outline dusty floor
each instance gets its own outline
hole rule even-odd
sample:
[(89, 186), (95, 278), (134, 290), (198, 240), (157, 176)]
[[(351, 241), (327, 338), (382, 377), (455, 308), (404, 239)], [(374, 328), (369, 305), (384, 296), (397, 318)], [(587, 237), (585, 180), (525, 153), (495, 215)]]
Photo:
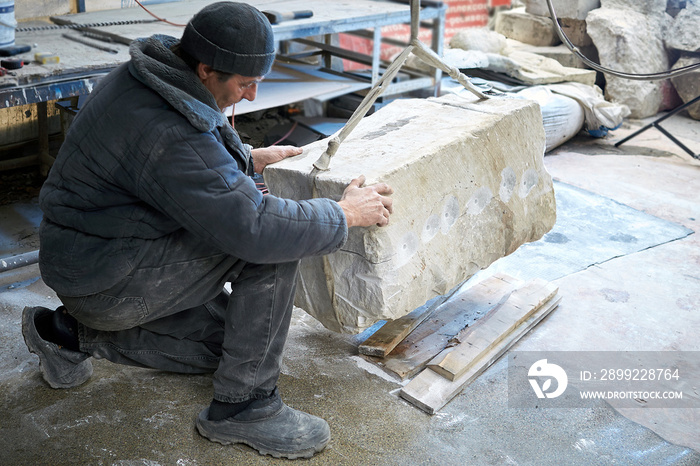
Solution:
[[(357, 356), (358, 337), (333, 334), (298, 309), (294, 318), (279, 386), (288, 404), (326, 418), (334, 436), (326, 450), (308, 461), (312, 464), (492, 464), (551, 465), (574, 464), (700, 464), (700, 409), (614, 409), (602, 401), (590, 408), (524, 409), (508, 408), (507, 361), (502, 358), (435, 416), (427, 415), (397, 397), (400, 384)], [(246, 447), (213, 444), (196, 434), (193, 419), (212, 398), (208, 376), (184, 376), (95, 362), (95, 376), (84, 386), (63, 392), (48, 388), (39, 375), (37, 358), (26, 351), (20, 332), (20, 312), (25, 305), (58, 306), (59, 300), (40, 280), (36, 264), (0, 275), (0, 410), (0, 464), (170, 465), (279, 463)], [(696, 233), (683, 238), (605, 261), (555, 280), (564, 299), (559, 307), (512, 350), (700, 351), (700, 239)], [(611, 145), (640, 125), (632, 121), (602, 141), (580, 137), (546, 156), (545, 162), (554, 179), (592, 192), (697, 232), (700, 227), (700, 161), (694, 160), (652, 129), (617, 149)], [(41, 215), (32, 199), (0, 207), (0, 258), (37, 248), (36, 229)], [(700, 153), (700, 122), (674, 116), (664, 125), (694, 150)]]

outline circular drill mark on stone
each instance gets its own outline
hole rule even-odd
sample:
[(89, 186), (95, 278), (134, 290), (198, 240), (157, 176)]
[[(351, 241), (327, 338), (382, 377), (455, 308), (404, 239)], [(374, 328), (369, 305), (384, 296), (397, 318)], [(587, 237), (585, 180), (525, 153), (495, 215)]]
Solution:
[(441, 219), (441, 230), (443, 234), (447, 234), (450, 229), (454, 224), (459, 216), (460, 209), (458, 201), (455, 196), (450, 196), (444, 204)]
[(410, 232), (405, 234), (400, 243), (396, 255), (396, 262), (398, 267), (402, 266), (409, 262), (412, 257), (417, 251), (419, 247), (419, 240), (417, 234)]
[(517, 182), (517, 177), (514, 171), (511, 167), (505, 167), (501, 173), (501, 182), (499, 190), (499, 196), (502, 202), (507, 203), (512, 196)]
[(534, 187), (538, 184), (539, 176), (536, 170), (532, 169), (527, 169), (523, 174), (521, 181), (519, 193), (520, 198), (526, 198)]
[(421, 238), (423, 243), (428, 243), (440, 230), (440, 217), (437, 215), (431, 215), (426, 221), (421, 234)]
[(467, 205), (467, 213), (470, 215), (477, 215), (483, 211), (484, 209), (490, 202), (493, 197), (492, 193), (488, 187), (480, 187), (474, 194), (470, 199)]

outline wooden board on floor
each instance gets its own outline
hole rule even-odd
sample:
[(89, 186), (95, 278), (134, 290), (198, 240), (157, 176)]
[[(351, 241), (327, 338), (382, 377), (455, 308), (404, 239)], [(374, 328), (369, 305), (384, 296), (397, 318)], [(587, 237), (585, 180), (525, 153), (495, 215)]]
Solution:
[(398, 319), (388, 322), (361, 344), (358, 349), (359, 353), (363, 355), (374, 356), (383, 358), (392, 351), (408, 335), (427, 319), (443, 304), (452, 296), (448, 296), (439, 298), (431, 305), (426, 308), (421, 307)]
[(505, 274), (498, 274), (487, 278), (467, 289), (461, 290), (437, 309), (430, 318), (426, 320), (397, 345), (395, 349), (384, 357), (362, 356), (367, 360), (376, 364), (388, 373), (396, 375), (402, 380), (413, 377), (425, 367), (427, 363), (449, 345), (456, 335), (481, 321), (488, 312), (509, 296), (512, 291), (523, 284), (522, 280), (517, 279)]
[(400, 396), (412, 404), (430, 414), (434, 414), (439, 410), (496, 361), (514, 344), (558, 306), (562, 297), (554, 296), (537, 311), (516, 328), (509, 336), (493, 347), (485, 354), (469, 370), (456, 380), (450, 381), (429, 368), (425, 369), (400, 391)]
[(551, 299), (559, 289), (553, 284), (539, 278), (530, 281), (520, 288), (516, 289), (502, 306), (493, 310), (460, 338), (461, 342), (458, 346), (446, 349), (427, 365), (428, 367), (452, 381), (460, 377), (470, 369), (472, 365), (491, 349), (499, 344), (502, 340), (510, 335), (512, 331), (540, 308), (543, 304)]

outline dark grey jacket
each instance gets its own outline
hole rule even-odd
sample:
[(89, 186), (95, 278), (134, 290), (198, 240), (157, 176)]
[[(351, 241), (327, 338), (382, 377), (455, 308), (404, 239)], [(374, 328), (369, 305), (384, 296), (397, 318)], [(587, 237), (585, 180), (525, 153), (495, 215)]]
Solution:
[(99, 83), (75, 118), (40, 194), (40, 204), (45, 216), (40, 229), (40, 266), (43, 280), (61, 296), (84, 296), (108, 289), (128, 274), (150, 242), (160, 240), (183, 228), (210, 244), (212, 248), (249, 262), (260, 263), (284, 262), (335, 251), (346, 242), (347, 229), (344, 215), (339, 205), (331, 200), (319, 199), (298, 202), (260, 194), (250, 177), (252, 166), (248, 150), (217, 107), (214, 98), (189, 68), (168, 49), (178, 40), (167, 36), (154, 36), (131, 43), (131, 62), (117, 68)]

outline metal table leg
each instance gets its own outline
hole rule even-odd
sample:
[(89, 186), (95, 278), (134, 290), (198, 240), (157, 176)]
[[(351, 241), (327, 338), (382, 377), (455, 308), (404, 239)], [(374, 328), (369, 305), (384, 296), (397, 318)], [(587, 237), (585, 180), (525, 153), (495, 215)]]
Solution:
[(615, 143), (615, 148), (653, 127), (657, 128), (660, 132), (666, 136), (683, 150), (693, 157), (700, 160), (700, 154), (696, 154), (664, 128), (660, 124), (661, 122), (682, 111), (700, 100), (700, 95), (695, 98), (680, 106), (663, 116), (657, 119), (634, 133)]
[(39, 162), (40, 174), (45, 177), (48, 175), (49, 170), (53, 164), (54, 159), (49, 152), (49, 140), (48, 117), (48, 103), (44, 101), (42, 102), (37, 102), (38, 131), (39, 153)]

